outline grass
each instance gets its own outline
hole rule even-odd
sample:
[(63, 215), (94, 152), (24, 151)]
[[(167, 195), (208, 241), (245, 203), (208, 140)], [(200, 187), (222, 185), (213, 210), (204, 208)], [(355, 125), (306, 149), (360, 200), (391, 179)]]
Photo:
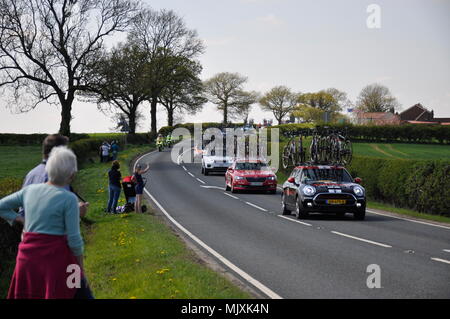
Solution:
[(354, 154), (380, 158), (403, 159), (411, 159), (428, 160), (443, 159), (450, 160), (450, 146), (446, 145), (416, 144), (409, 144), (393, 143), (389, 144), (375, 143), (353, 143)]
[(367, 206), (370, 209), (377, 209), (386, 211), (415, 218), (433, 221), (442, 223), (446, 223), (450, 224), (450, 217), (420, 213), (419, 212), (403, 208), (399, 208), (391, 205), (372, 201), (368, 201)]
[[(249, 294), (245, 293), (225, 278), (198, 262), (195, 256), (161, 219), (150, 214), (143, 214), (107, 215), (103, 212), (107, 201), (107, 180), (106, 175), (109, 165), (103, 164), (90, 164), (78, 173), (75, 187), (91, 204), (88, 215), (88, 226), (83, 227), (83, 233), (86, 241), (85, 262), (86, 273), (92, 289), (96, 298), (118, 298), (122, 299), (135, 298), (167, 299), (172, 298), (226, 298), (252, 298)], [(122, 165), (122, 175), (128, 174), (128, 163), (137, 154), (148, 150), (148, 147), (137, 147), (121, 153), (119, 159)]]
[(11, 177), (23, 179), (28, 172), (30, 170), (40, 163), (42, 159), (42, 154), (40, 146), (0, 146), (0, 178), (7, 177)]

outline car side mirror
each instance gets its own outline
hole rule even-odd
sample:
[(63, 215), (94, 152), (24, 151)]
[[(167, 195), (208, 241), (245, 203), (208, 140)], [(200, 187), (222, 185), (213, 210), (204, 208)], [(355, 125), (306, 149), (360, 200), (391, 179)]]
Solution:
[(294, 177), (290, 177), (287, 181), (290, 183), (295, 184), (295, 178)]
[(358, 177), (354, 179), (354, 182), (358, 184), (361, 184), (362, 183), (362, 179)]
[(228, 167), (228, 170), (230, 173), (234, 171), (234, 169), (230, 167), (229, 169)]

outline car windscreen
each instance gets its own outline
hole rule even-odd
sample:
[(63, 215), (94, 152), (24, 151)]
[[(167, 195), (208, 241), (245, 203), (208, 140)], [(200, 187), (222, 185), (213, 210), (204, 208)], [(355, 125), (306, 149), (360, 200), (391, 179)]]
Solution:
[(353, 180), (349, 174), (345, 169), (335, 169), (313, 168), (311, 169), (304, 169), (302, 173), (302, 182), (321, 181), (346, 182), (353, 182)]
[(263, 163), (244, 162), (240, 163), (236, 163), (236, 170), (261, 170), (268, 169), (268, 168), (267, 164)]

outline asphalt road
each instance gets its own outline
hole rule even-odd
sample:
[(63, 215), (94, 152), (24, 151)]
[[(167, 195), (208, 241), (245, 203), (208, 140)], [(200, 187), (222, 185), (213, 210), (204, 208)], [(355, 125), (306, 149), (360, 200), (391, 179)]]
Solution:
[[(160, 153), (152, 153), (140, 158), (138, 162), (150, 164), (151, 170), (146, 174), (147, 180), (146, 190), (173, 219), (178, 226), (182, 226), (192, 235), (233, 264), (232, 270), (239, 269), (275, 294), (284, 298), (450, 298), (450, 227), (441, 227), (369, 213), (364, 221), (354, 221), (351, 214), (342, 219), (334, 216), (314, 215), (306, 220), (297, 221), (293, 216), (281, 216), (280, 193), (274, 195), (253, 193), (225, 194), (223, 175), (202, 176), (200, 164), (176, 163), (171, 160), (170, 149)], [(366, 268), (373, 264), (379, 265), (381, 272), (381, 288), (368, 289), (367, 280), (370, 274)], [(250, 282), (256, 289), (261, 289), (260, 285)], [(237, 277), (243, 275), (237, 271)]]

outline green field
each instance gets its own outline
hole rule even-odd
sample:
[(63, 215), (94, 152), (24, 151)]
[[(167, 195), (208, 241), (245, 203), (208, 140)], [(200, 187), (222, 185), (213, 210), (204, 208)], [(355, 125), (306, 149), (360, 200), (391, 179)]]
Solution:
[(0, 178), (11, 177), (23, 179), (28, 172), (30, 170), (40, 163), (42, 159), (41, 146), (0, 146)]
[(374, 143), (353, 143), (353, 150), (355, 155), (360, 155), (379, 158), (402, 159), (409, 159), (430, 160), (443, 159), (450, 160), (450, 145), (413, 144), (401, 144), (394, 143), (390, 144)]

